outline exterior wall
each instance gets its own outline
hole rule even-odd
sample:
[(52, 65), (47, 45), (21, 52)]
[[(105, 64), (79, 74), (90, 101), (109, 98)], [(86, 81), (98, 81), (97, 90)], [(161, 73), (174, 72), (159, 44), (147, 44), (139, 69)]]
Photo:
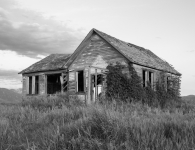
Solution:
[(45, 75), (39, 75), (39, 94), (41, 95), (45, 94), (45, 90), (46, 92), (45, 87), (46, 89), (45, 82), (45, 78), (46, 80)]
[(27, 94), (27, 85), (26, 87), (27, 83), (27, 79), (26, 76), (23, 75), (22, 78), (22, 94), (23, 96)]
[[(154, 89), (155, 87), (155, 83), (159, 80), (161, 80), (160, 75), (162, 71), (157, 70), (142, 66), (135, 64), (133, 64), (133, 66), (135, 69), (138, 75), (142, 80), (143, 78), (143, 76), (142, 71), (145, 70), (149, 71), (154, 73), (154, 78), (153, 76), (154, 82)], [(175, 75), (170, 73), (165, 73), (165, 80), (164, 78), (165, 84), (165, 89), (167, 86), (167, 77), (172, 77), (170, 78), (177, 77), (177, 78), (179, 77)]]
[(154, 83), (157, 82), (158, 79), (160, 74), (160, 71), (158, 70), (153, 69), (146, 67), (135, 64), (133, 64), (133, 66), (135, 69), (138, 75), (138, 77), (139, 75), (142, 80), (143, 78), (142, 70), (143, 72), (143, 70), (147, 70), (153, 72), (154, 74)]
[(121, 62), (123, 64), (127, 64), (126, 59), (116, 50), (109, 44), (106, 41), (96, 34), (93, 34), (90, 39), (90, 41), (88, 45), (83, 49), (81, 54), (76, 59), (69, 68), (69, 70), (83, 68), (89, 66), (93, 66), (101, 68), (106, 68), (109, 63)]

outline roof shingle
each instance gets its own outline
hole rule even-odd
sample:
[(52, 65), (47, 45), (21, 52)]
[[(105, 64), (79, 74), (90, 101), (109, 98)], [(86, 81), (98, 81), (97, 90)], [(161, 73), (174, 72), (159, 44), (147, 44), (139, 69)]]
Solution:
[(30, 73), (34, 72), (47, 71), (56, 70), (63, 69), (67, 68), (64, 65), (68, 60), (70, 58), (70, 54), (52, 54), (50, 55), (36, 63), (27, 68), (19, 73), (19, 74)]
[[(160, 58), (152, 52), (151, 51), (135, 45), (130, 43), (125, 42), (95, 29), (91, 30), (96, 33), (104, 39), (109, 43), (123, 55), (130, 61), (133, 63), (152, 68), (164, 71), (178, 75), (182, 75), (177, 71), (168, 63)], [(19, 74), (35, 72), (46, 71), (57, 70), (64, 69), (69, 67), (67, 63), (69, 59), (69, 63), (70, 63), (74, 60), (70, 59), (72, 55), (68, 54), (51, 54), (51, 55), (32, 65), (26, 69), (20, 72)], [(77, 55), (78, 51), (76, 54)]]
[(125, 42), (109, 35), (97, 30), (98, 29), (92, 29), (103, 38), (114, 47), (121, 53), (128, 58), (131, 62), (145, 66), (157, 69), (166, 71), (174, 74), (181, 75), (180, 73), (173, 68), (170, 64), (165, 61), (164, 61), (152, 52), (151, 51), (135, 45), (130, 43)]

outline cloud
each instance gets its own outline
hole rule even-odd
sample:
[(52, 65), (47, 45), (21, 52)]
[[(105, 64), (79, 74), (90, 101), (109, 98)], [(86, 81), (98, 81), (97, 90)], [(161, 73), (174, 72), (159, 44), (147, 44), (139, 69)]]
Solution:
[(12, 70), (1, 70), (0, 68), (0, 79), (10, 79), (14, 80), (12, 79), (17, 80), (21, 80), (21, 75), (18, 75), (18, 71)]
[(31, 58), (23, 55), (19, 55), (15, 52), (6, 50), (0, 50), (0, 70), (15, 70), (19, 72), (20, 71), (26, 68), (36, 62), (40, 60), (40, 56), (41, 57), (43, 58), (43, 56), (39, 55), (37, 55), (38, 58), (34, 59), (36, 58)]
[(14, 88), (18, 89), (16, 88), (21, 88), (22, 86), (22, 79), (21, 75), (18, 75), (18, 72), (14, 70), (1, 70), (0, 68), (0, 87), (7, 88)]
[(27, 10), (17, 7), (10, 7), (6, 6), (11, 4), (11, 0), (9, 0), (6, 5), (4, 4), (5, 9), (1, 7), (0, 8), (0, 50), (9, 50), (17, 52), (18, 54), (25, 55), (29, 57), (37, 57), (37, 55), (47, 55), (53, 53), (72, 53), (76, 48), (82, 40), (84, 36), (80, 31), (82, 28), (75, 29), (70, 27), (66, 21), (62, 23), (54, 18), (45, 18), (43, 14), (31, 10)]

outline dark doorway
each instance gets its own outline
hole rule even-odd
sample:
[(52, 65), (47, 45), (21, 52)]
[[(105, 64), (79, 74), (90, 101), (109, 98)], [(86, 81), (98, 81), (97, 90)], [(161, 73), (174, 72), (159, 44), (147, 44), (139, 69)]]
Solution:
[(78, 71), (78, 92), (84, 92), (84, 74), (83, 76), (84, 72), (82, 71)]
[(54, 74), (50, 75), (47, 75), (47, 94), (53, 94), (61, 92), (61, 85), (60, 78), (61, 74)]

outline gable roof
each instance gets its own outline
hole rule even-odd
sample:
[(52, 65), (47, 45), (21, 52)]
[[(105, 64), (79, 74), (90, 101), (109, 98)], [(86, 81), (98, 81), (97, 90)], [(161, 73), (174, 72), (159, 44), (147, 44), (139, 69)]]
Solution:
[(70, 59), (70, 54), (52, 54), (34, 64), (24, 70), (19, 73), (19, 74), (30, 73), (36, 72), (47, 71), (57, 70), (66, 69), (66, 66), (63, 65), (68, 61), (69, 57)]
[(109, 35), (97, 30), (98, 29), (93, 29), (95, 32), (105, 40), (122, 54), (130, 61), (133, 63), (148, 67), (164, 71), (178, 75), (182, 75), (177, 71), (168, 63), (160, 58), (152, 52), (151, 51), (135, 45), (130, 43), (125, 42)]
[(92, 34), (95, 33), (99, 35), (101, 37), (113, 47), (126, 58), (126, 59), (135, 64), (159, 70), (164, 71), (178, 75), (182, 75), (177, 71), (168, 63), (160, 58), (152, 52), (151, 51), (135, 45), (118, 39), (100, 31), (96, 29), (92, 29), (87, 35), (77, 48), (72, 55), (68, 54), (52, 54), (40, 61), (36, 63), (24, 70), (19, 73), (19, 74), (35, 72), (42, 71), (61, 70), (62, 69), (68, 68), (72, 63), (79, 55), (82, 51), (82, 50), (85, 46), (89, 40)]

